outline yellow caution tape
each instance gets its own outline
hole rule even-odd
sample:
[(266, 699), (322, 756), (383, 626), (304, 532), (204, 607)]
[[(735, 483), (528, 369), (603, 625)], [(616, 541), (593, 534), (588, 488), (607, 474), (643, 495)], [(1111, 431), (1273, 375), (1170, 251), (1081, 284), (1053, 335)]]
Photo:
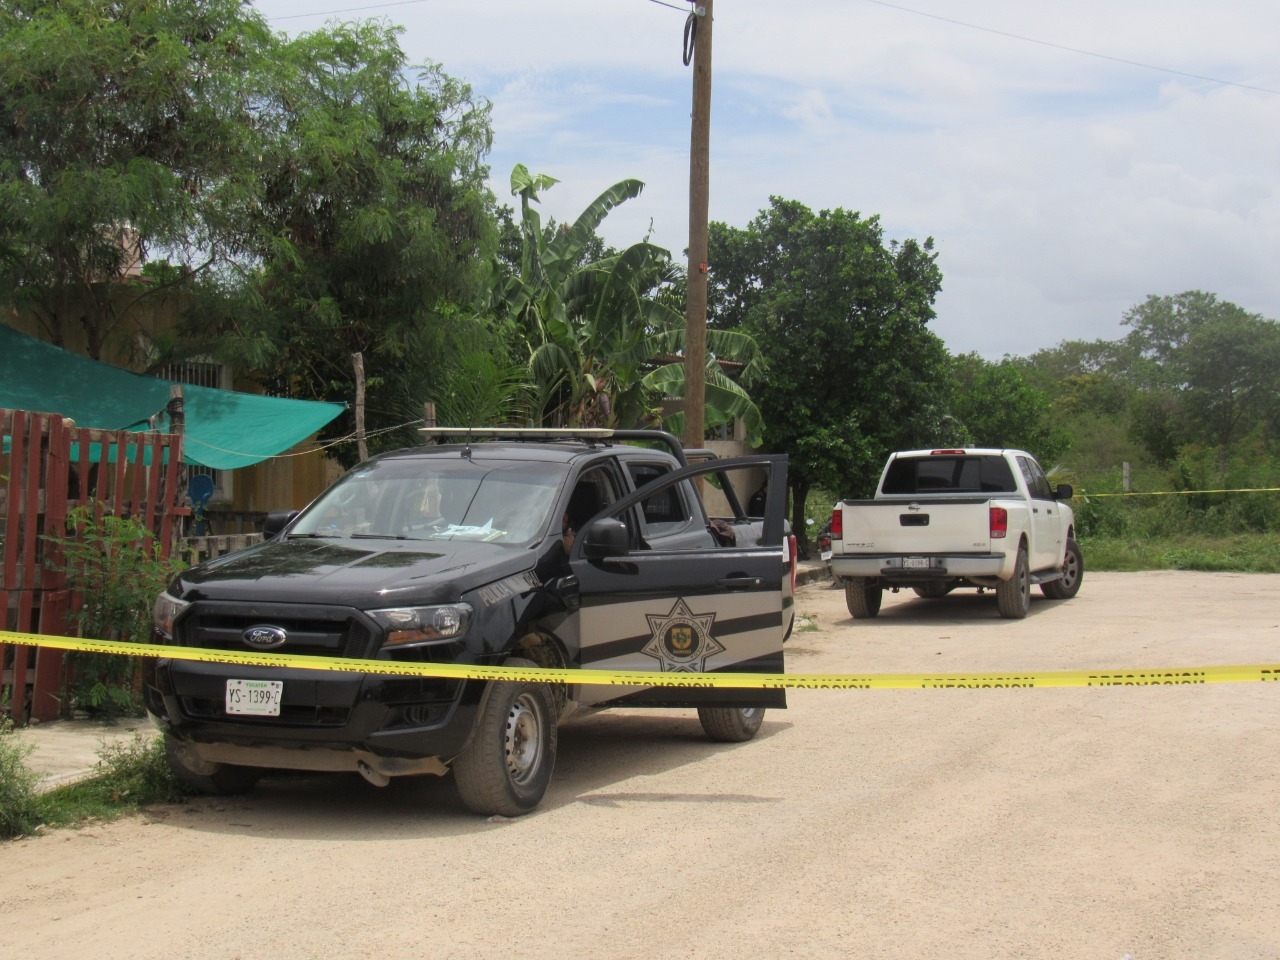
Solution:
[(1280, 487), (1273, 488), (1220, 489), (1208, 490), (1186, 490), (1104, 493), (1080, 492), (1077, 498), (1085, 499), (1111, 497), (1164, 496), (1239, 493), (1275, 492), (1280, 492)]
[(1171, 668), (1072, 670), (949, 674), (833, 674), (696, 673), (582, 669), (526, 668), (303, 656), (92, 640), (0, 631), (0, 642), (72, 651), (269, 667), (453, 679), (500, 680), (634, 686), (743, 688), (870, 689), (949, 688), (1027, 688), (1171, 685), (1240, 682), (1280, 682), (1280, 664)]

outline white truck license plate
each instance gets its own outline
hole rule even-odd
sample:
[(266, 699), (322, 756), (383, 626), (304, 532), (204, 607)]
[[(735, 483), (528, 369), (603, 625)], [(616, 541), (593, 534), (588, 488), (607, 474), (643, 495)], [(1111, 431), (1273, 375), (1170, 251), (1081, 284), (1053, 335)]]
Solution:
[(926, 557), (905, 557), (903, 560), (903, 568), (920, 569), (928, 568), (930, 565), (930, 560)]
[(227, 679), (226, 684), (226, 714), (268, 716), (279, 716), (283, 689), (283, 681), (235, 679)]

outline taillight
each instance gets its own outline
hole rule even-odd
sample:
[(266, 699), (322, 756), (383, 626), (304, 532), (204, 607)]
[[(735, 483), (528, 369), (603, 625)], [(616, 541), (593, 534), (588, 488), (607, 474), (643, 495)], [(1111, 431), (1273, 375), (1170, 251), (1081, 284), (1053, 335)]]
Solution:
[(843, 539), (842, 520), (842, 510), (838, 509), (832, 513), (829, 535), (833, 539)]
[(990, 516), (990, 537), (993, 539), (1005, 538), (1008, 530), (1008, 512), (1006, 508), (995, 506), (991, 506), (989, 510)]
[(788, 549), (790, 560), (790, 577), (791, 595), (794, 596), (796, 592), (798, 564), (797, 565), (798, 556), (797, 537), (793, 534), (789, 534), (787, 539), (788, 543)]

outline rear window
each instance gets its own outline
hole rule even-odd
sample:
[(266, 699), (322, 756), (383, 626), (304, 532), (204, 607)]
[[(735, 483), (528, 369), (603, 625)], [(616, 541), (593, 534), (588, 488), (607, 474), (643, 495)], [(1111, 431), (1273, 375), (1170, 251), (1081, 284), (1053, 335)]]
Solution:
[(887, 470), (881, 492), (890, 495), (906, 495), (944, 493), (992, 493), (1015, 492), (1017, 488), (1012, 472), (1004, 457), (992, 455), (978, 456), (937, 456), (895, 459)]

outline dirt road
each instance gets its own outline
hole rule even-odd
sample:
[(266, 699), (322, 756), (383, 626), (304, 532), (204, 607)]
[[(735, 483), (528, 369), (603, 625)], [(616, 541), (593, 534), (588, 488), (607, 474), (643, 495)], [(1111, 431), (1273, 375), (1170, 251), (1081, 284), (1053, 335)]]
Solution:
[[(1247, 960), (1280, 956), (1280, 685), (1251, 683), (1149, 688), (986, 690), (791, 691), (788, 711), (771, 712), (758, 739), (743, 745), (710, 745), (688, 714), (604, 713), (565, 726), (552, 790), (537, 814), (495, 823), (467, 815), (447, 780), (400, 781), (381, 791), (352, 776), (266, 781), (249, 797), (157, 809), (144, 817), (0, 845), (0, 956), (31, 960), (64, 957), (280, 960), (300, 958), (720, 958), (725, 957), (1034, 958)], [(839, 591), (803, 587), (798, 609), (814, 623), (789, 642), (789, 669), (796, 672), (928, 672), (1187, 666), (1280, 661), (1280, 576), (1153, 574), (1088, 574), (1079, 598), (1058, 604), (1036, 598), (1026, 621), (998, 620), (993, 598), (888, 596), (878, 620), (851, 622)]]

